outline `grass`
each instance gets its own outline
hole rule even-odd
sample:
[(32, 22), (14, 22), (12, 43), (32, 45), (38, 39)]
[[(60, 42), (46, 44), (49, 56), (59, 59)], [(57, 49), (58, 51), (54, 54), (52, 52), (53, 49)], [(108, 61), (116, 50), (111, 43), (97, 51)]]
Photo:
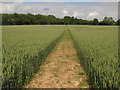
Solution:
[[(32, 76), (32, 74), (36, 72), (46, 56), (51, 52), (52, 48), (54, 48), (55, 44), (56, 43), (63, 32), (64, 31), (63, 26), (53, 26), (47, 25), (49, 26), (41, 25), (21, 25), (17, 26), (17, 25), (15, 26), (3, 26), (3, 47), (3, 87), (6, 88), (10, 88), (8, 87), (15, 88), (20, 88), (24, 83), (29, 81)], [(46, 63), (50, 63), (48, 60)], [(56, 28), (60, 28), (58, 29), (56, 31)]]
[(87, 87), (89, 85), (85, 82), (80, 82), (82, 83), (79, 83), (78, 87), (80, 88)]
[(75, 55), (66, 55), (67, 58), (70, 58), (74, 56)]
[[(29, 81), (32, 76), (32, 74), (38, 70), (38, 66), (42, 63), (44, 59), (51, 51), (52, 50), (59, 39), (64, 30), (64, 26), (62, 25), (18, 25), (12, 26), (3, 26), (3, 87), (5, 88), (9, 88), (9, 87), (13, 88), (17, 88), (21, 87), (24, 83)], [(98, 87), (109, 88), (119, 87), (119, 70), (118, 65), (119, 67), (118, 58), (118, 27), (116, 26), (95, 26), (81, 25), (83, 26), (77, 25), (69, 25), (68, 27), (69, 29), (60, 40), (71, 40), (71, 36), (69, 35), (71, 32), (72, 38), (73, 40), (78, 53), (79, 58), (81, 61), (81, 63), (85, 68), (89, 76), (90, 76), (95, 87), (100, 88)], [(78, 85), (80, 87), (84, 87), (88, 85), (84, 82), (83, 82)], [(54, 68), (54, 72), (59, 72), (60, 68)], [(68, 55), (65, 57), (70, 58), (71, 58), (75, 55)], [(84, 72), (79, 72), (80, 75), (84, 75)], [(46, 63), (50, 63), (48, 60)], [(62, 62), (60, 63), (64, 63), (66, 62)], [(57, 77), (57, 75), (54, 76)]]
[(60, 61), (58, 62), (67, 64), (69, 62), (64, 61)]
[(84, 75), (84, 72), (79, 72), (79, 75)]
[(58, 75), (59, 74), (55, 73), (54, 72), (53, 77), (58, 77)]
[(119, 87), (119, 78), (118, 80), (119, 75), (118, 53), (118, 27), (116, 26), (78, 26), (74, 25), (76, 26), (69, 26), (71, 34), (73, 38), (76, 50), (77, 50), (79, 58), (81, 61), (81, 65), (86, 69), (87, 73), (91, 78), (92, 80), (92, 84), (97, 88), (101, 87), (102, 88), (114, 88)]
[(50, 62), (50, 60), (46, 60), (44, 64), (49, 64)]
[(60, 67), (57, 67), (52, 70), (55, 72), (59, 72), (60, 71)]
[(64, 33), (63, 38), (62, 36), (61, 40), (71, 40), (71, 36), (69, 35), (69, 31), (64, 31), (67, 33)]

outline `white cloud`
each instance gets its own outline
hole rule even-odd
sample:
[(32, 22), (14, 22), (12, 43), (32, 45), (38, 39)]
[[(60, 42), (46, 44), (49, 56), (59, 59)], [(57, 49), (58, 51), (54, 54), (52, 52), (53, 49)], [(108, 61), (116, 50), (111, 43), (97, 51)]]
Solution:
[(73, 15), (74, 17), (81, 16), (79, 15), (81, 14), (76, 11), (75, 10)]
[[(65, 3), (61, 2), (57, 3), (53, 2), (41, 2), (33, 3), (29, 2), (25, 3), (21, 2), (22, 3), (18, 2), (10, 3), (6, 2), (8, 3), (2, 3), (2, 9), (0, 8), (0, 12), (2, 10), (2, 12), (5, 13), (27, 13), (38, 14), (42, 14), (49, 15), (47, 14), (51, 13), (57, 17), (63, 18), (66, 15), (73, 16), (78, 18), (87, 19), (89, 20), (95, 18), (99, 18), (97, 19), (101, 20), (106, 16), (110, 16), (114, 18), (115, 19), (117, 19), (118, 15), (118, 3), (105, 2), (97, 3), (90, 2), (86, 3), (78, 3), (80, 2), (74, 3)], [(48, 10), (44, 10), (45, 8), (50, 9)]]
[(65, 15), (63, 16), (68, 15), (68, 10), (64, 9), (63, 10), (63, 15)]
[(76, 11), (75, 10), (73, 16), (76, 17), (83, 16), (85, 14), (81, 13), (80, 13)]
[(51, 13), (49, 13), (49, 15), (54, 15)]
[(87, 18), (94, 18), (100, 14), (97, 12), (92, 12), (88, 14), (90, 15), (87, 16)]
[(2, 3), (2, 10), (1, 8), (2, 12), (7, 13), (11, 13), (15, 12), (15, 11), (19, 6), (21, 3), (19, 2), (14, 3), (8, 2), (6, 3)]

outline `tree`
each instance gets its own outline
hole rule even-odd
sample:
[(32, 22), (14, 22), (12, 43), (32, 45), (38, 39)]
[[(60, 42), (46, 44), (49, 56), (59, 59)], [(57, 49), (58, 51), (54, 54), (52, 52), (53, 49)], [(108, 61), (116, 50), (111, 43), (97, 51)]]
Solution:
[(65, 16), (64, 19), (64, 24), (70, 24), (71, 22), (71, 17), (69, 16)]
[(115, 22), (112, 17), (104, 17), (103, 21), (100, 22), (100, 24), (105, 25), (114, 25), (115, 23)]
[(62, 24), (62, 25), (64, 24), (79, 25), (99, 25), (97, 24), (102, 25), (113, 25), (117, 24), (115, 25), (120, 25), (120, 20), (119, 20), (116, 22), (114, 21), (112, 17), (104, 17), (103, 21), (99, 22), (97, 18), (93, 19), (94, 20), (89, 20), (79, 19), (74, 17), (66, 16), (63, 18), (57, 18), (53, 15), (44, 15), (40, 14), (34, 15), (30, 13), (26, 14), (21, 14), (15, 13), (13, 14), (1, 14), (2, 16), (2, 25), (22, 25), (26, 24), (24, 25), (39, 24), (43, 25), (50, 24), (59, 24), (57, 25)]
[(0, 14), (0, 25), (2, 25), (2, 14)]
[(98, 19), (95, 18), (92, 22), (93, 25), (98, 25), (99, 22)]
[(116, 23), (116, 25), (120, 25), (120, 19), (118, 19)]
[(48, 15), (47, 18), (47, 24), (56, 24), (57, 22), (57, 18), (53, 15)]

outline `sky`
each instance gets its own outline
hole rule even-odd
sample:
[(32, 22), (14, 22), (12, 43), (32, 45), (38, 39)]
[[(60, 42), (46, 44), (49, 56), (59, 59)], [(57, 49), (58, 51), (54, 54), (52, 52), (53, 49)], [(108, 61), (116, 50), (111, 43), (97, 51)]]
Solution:
[(0, 1), (5, 2), (118, 2), (120, 0), (0, 0)]
[(106, 16), (113, 17), (113, 19), (117, 20), (118, 18), (118, 0), (84, 0), (84, 3), (83, 0), (74, 0), (74, 3), (73, 0), (62, 0), (56, 1), (58, 0), (3, 0), (0, 4), (2, 4), (2, 7), (0, 7), (0, 12), (5, 13), (24, 13), (41, 14), (47, 15), (51, 14), (57, 16), (55, 17), (63, 18), (65, 16), (72, 16), (78, 18), (86, 19), (87, 20), (91, 20), (95, 18), (99, 18), (97, 19), (101, 20)]

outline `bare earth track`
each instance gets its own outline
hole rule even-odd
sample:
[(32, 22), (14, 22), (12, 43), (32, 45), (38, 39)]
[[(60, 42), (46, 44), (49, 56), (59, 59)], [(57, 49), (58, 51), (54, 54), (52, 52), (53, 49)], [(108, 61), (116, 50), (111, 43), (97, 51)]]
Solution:
[(43, 64), (42, 66), (41, 64), (39, 71), (34, 75), (32, 79), (28, 84), (23, 87), (25, 88), (88, 88), (90, 87), (88, 83), (88, 78), (80, 64), (80, 61), (77, 56), (77, 53), (73, 45), (73, 43), (69, 34), (70, 33), (66, 31), (59, 42), (58, 43), (55, 48), (51, 53), (45, 60)]

